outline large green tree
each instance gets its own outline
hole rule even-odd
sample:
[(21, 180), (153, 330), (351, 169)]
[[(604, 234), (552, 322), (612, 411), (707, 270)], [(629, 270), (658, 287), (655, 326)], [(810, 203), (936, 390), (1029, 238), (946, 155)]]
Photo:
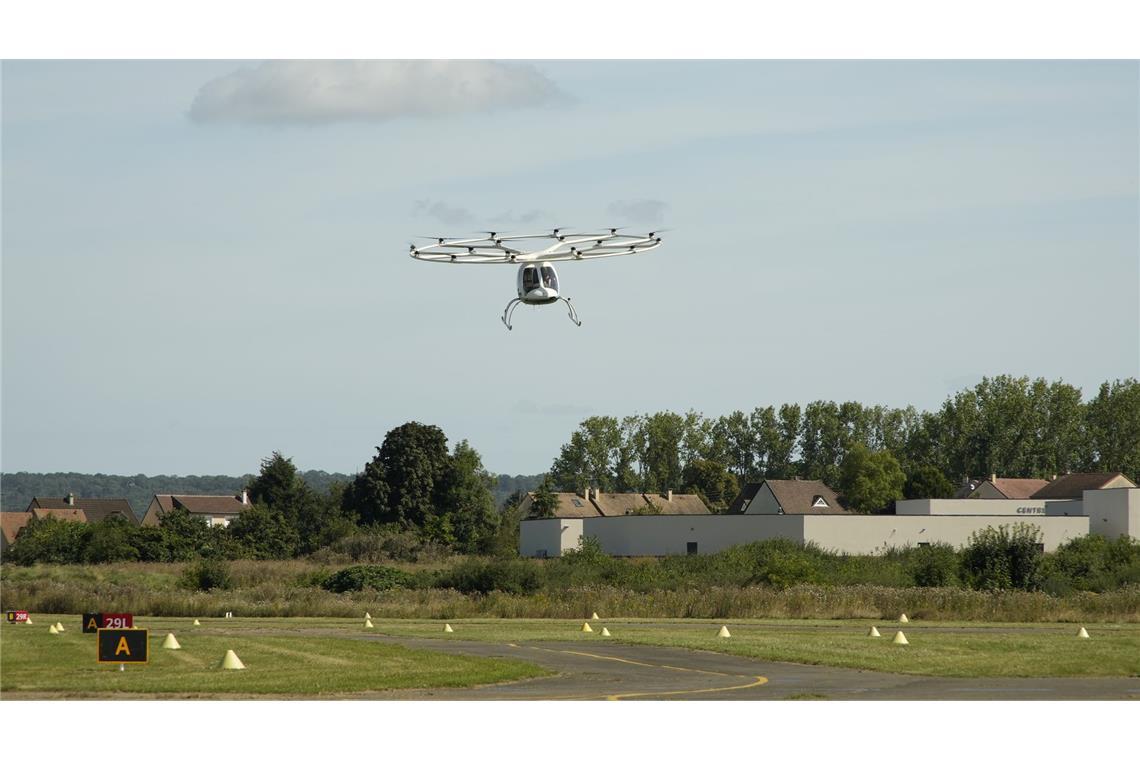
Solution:
[(446, 437), (438, 427), (417, 422), (409, 422), (389, 431), (373, 459), (345, 492), (344, 506), (358, 515), (363, 523), (393, 524), (406, 529), (422, 528), (434, 511), (434, 500), (438, 486), (449, 465), (450, 458)]
[(869, 450), (863, 443), (854, 443), (842, 462), (839, 484), (847, 506), (854, 511), (868, 513), (884, 508), (891, 502), (903, 498), (903, 487), (907, 479), (898, 462), (890, 452)]
[(1087, 422), (1089, 438), (1091, 465), (1097, 470), (1110, 472), (1117, 471), (1122, 472), (1135, 482), (1140, 482), (1140, 381), (1130, 378), (1125, 380), (1102, 384), (1097, 395), (1087, 405)]
[(570, 441), (562, 447), (559, 455), (552, 464), (550, 474), (556, 486), (565, 491), (582, 491), (588, 487), (595, 487), (607, 491), (615, 491), (618, 477), (618, 466), (621, 459), (622, 435), (619, 423), (615, 417), (601, 416), (592, 416), (583, 421), (571, 435)]
[(457, 444), (446, 469), (438, 485), (435, 514), (436, 518), (446, 522), (446, 533), (451, 535), (451, 545), (459, 551), (466, 553), (488, 553), (493, 549), (499, 516), (496, 510), (491, 490), (495, 479), (483, 468), (480, 455), (464, 440)]

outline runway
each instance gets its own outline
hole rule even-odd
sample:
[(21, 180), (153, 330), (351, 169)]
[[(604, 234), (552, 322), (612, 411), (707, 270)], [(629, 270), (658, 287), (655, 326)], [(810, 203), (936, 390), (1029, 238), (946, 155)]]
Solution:
[(875, 700), (1111, 700), (1140, 698), (1140, 678), (940, 678), (787, 663), (767, 662), (719, 653), (675, 648), (591, 641), (573, 642), (502, 643), (386, 637), (385, 641), (416, 648), (487, 657), (509, 657), (523, 659), (558, 673), (553, 676), (512, 683), (465, 689), (412, 690), (386, 693), (380, 698), (426, 700), (777, 700), (792, 699)]

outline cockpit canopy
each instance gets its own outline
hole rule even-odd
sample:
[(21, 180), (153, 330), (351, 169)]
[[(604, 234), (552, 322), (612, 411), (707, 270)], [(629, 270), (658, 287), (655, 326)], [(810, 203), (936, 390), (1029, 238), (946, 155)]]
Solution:
[(547, 263), (524, 265), (521, 269), (520, 296), (540, 288), (558, 292), (558, 277), (554, 266)]

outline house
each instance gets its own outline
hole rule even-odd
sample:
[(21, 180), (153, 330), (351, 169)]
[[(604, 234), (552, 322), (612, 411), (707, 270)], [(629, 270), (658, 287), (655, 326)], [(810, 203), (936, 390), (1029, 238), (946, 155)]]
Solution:
[[(69, 493), (65, 498), (43, 497), (34, 497), (26, 511), (36, 513), (43, 511), (81, 511), (84, 515), (86, 523), (98, 523), (113, 515), (118, 515), (132, 524), (138, 524), (138, 520), (133, 511), (128, 500), (124, 498), (79, 498)], [(55, 514), (58, 519), (68, 519)]]
[(820, 480), (802, 480), (798, 479), (784, 480), (768, 479), (757, 483), (748, 483), (729, 507), (727, 514), (826, 515), (845, 515), (850, 514), (840, 503), (837, 494)]
[[(712, 514), (699, 496), (691, 494), (678, 494), (668, 490), (665, 494), (617, 493), (604, 493), (598, 489), (586, 488), (583, 493), (565, 492), (556, 492), (552, 495), (558, 500), (552, 516), (561, 518), (610, 517), (633, 515), (707, 515)], [(534, 494), (529, 492), (520, 505), (525, 515), (532, 515)]]
[(226, 527), (238, 514), (252, 506), (247, 491), (244, 490), (237, 496), (155, 494), (141, 521), (141, 525), (158, 525), (160, 516), (176, 509), (184, 509), (190, 513), (205, 520), (208, 525)]
[[(1044, 479), (1018, 478), (998, 478), (994, 473), (989, 479), (980, 481), (972, 491), (968, 494), (968, 498), (989, 499), (1020, 499), (1037, 498), (1036, 494), (1050, 482)], [(1076, 498), (1081, 497), (1078, 489)]]
[(14, 543), (18, 536), (32, 519), (43, 520), (49, 518), (62, 521), (85, 523), (90, 522), (84, 510), (75, 508), (31, 508), (22, 512), (0, 512), (1, 527), (0, 550), (5, 550)]
[(1113, 473), (1071, 473), (1046, 482), (1044, 486), (1033, 494), (1033, 498), (1051, 500), (1081, 499), (1084, 492), (1088, 491), (1121, 488), (1134, 488), (1138, 486), (1120, 472)]
[(29, 512), (5, 512), (0, 513), (0, 551), (6, 551), (15, 541), (19, 533), (27, 524), (33, 515)]

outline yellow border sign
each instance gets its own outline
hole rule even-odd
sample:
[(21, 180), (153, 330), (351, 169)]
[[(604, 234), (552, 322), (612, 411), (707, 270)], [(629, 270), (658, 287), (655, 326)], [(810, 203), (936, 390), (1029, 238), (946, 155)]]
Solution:
[(100, 628), (97, 632), (97, 653), (99, 663), (149, 663), (149, 629), (132, 629)]

